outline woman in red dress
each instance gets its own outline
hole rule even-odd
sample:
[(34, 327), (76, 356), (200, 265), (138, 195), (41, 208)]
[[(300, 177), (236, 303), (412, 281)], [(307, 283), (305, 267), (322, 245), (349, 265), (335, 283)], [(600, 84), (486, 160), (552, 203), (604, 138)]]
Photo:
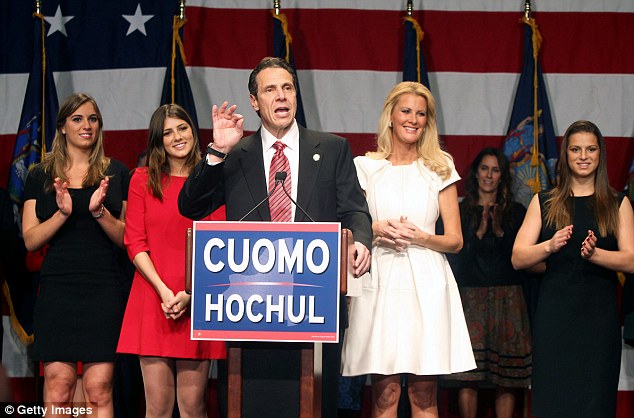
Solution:
[(179, 215), (177, 197), (187, 177), (201, 157), (198, 136), (190, 117), (183, 108), (177, 105), (162, 105), (152, 115), (149, 128), (147, 167), (137, 168), (131, 178), (124, 241), (130, 258), (137, 268), (124, 318), (117, 352), (139, 354), (145, 389), (146, 416), (159, 417), (171, 417), (175, 399), (183, 417), (207, 417), (205, 396), (211, 359), (225, 358), (225, 342), (194, 341), (190, 339), (190, 316), (188, 310), (191, 297), (184, 288), (186, 229), (192, 226), (192, 221)]

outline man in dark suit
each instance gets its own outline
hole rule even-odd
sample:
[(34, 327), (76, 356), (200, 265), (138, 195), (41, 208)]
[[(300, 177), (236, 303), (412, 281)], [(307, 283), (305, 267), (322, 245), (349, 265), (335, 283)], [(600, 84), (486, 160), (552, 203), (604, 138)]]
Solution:
[[(295, 122), (297, 81), (294, 69), (282, 59), (267, 57), (262, 60), (250, 75), (249, 84), (251, 105), (261, 118), (262, 127), (254, 134), (242, 139), (243, 116), (235, 113), (236, 105), (229, 107), (226, 102), (218, 109), (215, 105), (212, 111), (214, 141), (208, 146), (206, 158), (201, 161), (186, 182), (179, 196), (179, 208), (182, 215), (199, 220), (225, 203), (227, 220), (241, 220), (246, 214), (246, 221), (272, 221), (271, 210), (266, 202), (250, 213), (253, 208), (267, 196), (267, 190), (272, 189), (270, 177), (278, 171), (272, 164), (279, 154), (279, 142), (283, 143), (281, 151), (290, 171), (286, 185), (291, 196), (306, 213), (292, 204), (288, 220), (305, 221), (341, 222), (342, 226), (351, 230), (355, 239), (356, 257), (352, 262), (355, 276), (359, 276), (369, 270), (372, 235), (371, 220), (366, 202), (358, 181), (349, 145), (344, 138), (303, 128)], [(299, 350), (301, 344), (279, 343), (243, 343), (243, 418), (297, 418), (299, 414)], [(340, 344), (323, 344), (322, 416), (335, 418), (337, 413), (337, 392), (340, 361)], [(347, 325), (346, 302), (342, 299), (340, 317), (342, 333)]]

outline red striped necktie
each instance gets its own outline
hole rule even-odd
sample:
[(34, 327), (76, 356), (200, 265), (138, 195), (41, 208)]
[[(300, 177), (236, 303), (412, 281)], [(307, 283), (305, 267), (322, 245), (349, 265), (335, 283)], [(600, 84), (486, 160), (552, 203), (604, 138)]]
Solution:
[(283, 171), (287, 173), (286, 180), (275, 188), (269, 199), (270, 212), (272, 221), (277, 222), (292, 222), (291, 216), (292, 212), (291, 207), (291, 202), (288, 196), (284, 193), (283, 187), (290, 193), (292, 189), (292, 182), (290, 170), (290, 165), (288, 159), (284, 153), (285, 146), (287, 145), (277, 140), (273, 145), (276, 150), (271, 162), (269, 176), (269, 191), (275, 187), (275, 181), (276, 173)]

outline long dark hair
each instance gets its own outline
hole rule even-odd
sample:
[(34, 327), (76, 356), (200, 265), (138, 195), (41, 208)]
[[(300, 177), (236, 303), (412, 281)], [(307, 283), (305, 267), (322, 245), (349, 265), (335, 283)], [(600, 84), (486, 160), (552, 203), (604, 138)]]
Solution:
[(600, 236), (605, 237), (608, 233), (616, 234), (619, 222), (619, 204), (615, 190), (610, 186), (607, 170), (607, 159), (605, 141), (599, 129), (594, 123), (584, 120), (579, 120), (569, 126), (562, 140), (558, 165), (559, 178), (557, 187), (550, 191), (544, 205), (546, 225), (559, 229), (572, 223), (573, 214), (572, 201), (569, 197), (573, 195), (572, 188), (572, 176), (569, 164), (567, 152), (571, 136), (578, 133), (589, 133), (596, 137), (599, 150), (599, 159), (594, 181), (594, 193), (590, 198), (590, 207), (593, 208)]
[(151, 118), (150, 122), (148, 135), (147, 158), (148, 174), (149, 172), (148, 186), (153, 196), (161, 200), (163, 196), (163, 178), (169, 179), (170, 173), (170, 166), (169, 157), (166, 152), (163, 141), (164, 124), (167, 117), (184, 120), (190, 127), (193, 135), (194, 143), (190, 152), (185, 161), (185, 165), (190, 173), (194, 168), (197, 162), (201, 159), (198, 133), (191, 118), (185, 110), (180, 106), (176, 104), (165, 104), (156, 109)]
[(496, 201), (497, 207), (495, 212), (495, 216), (501, 225), (509, 224), (513, 221), (512, 216), (512, 210), (513, 194), (511, 188), (511, 184), (512, 180), (508, 161), (502, 150), (491, 147), (486, 147), (480, 151), (471, 164), (468, 176), (466, 180), (466, 195), (461, 210), (461, 221), (473, 227), (477, 226), (481, 215), (478, 207), (479, 195), (479, 189), (477, 175), (480, 164), (485, 156), (492, 156), (496, 158), (501, 172), (501, 176), (496, 195)]

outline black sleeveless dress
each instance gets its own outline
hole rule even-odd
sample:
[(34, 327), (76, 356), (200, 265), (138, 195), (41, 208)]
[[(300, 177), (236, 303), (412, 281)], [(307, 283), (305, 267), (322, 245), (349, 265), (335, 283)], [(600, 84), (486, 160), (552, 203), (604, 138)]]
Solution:
[[(532, 414), (537, 417), (558, 418), (615, 418), (621, 354), (621, 333), (617, 302), (617, 277), (615, 272), (596, 265), (582, 258), (580, 254), (581, 245), (589, 230), (593, 230), (598, 239), (596, 247), (608, 250), (617, 250), (617, 242), (615, 236), (599, 237), (589, 197), (570, 197), (574, 200), (573, 234), (567, 245), (546, 260), (547, 267), (541, 283), (534, 328), (532, 391)], [(543, 203), (546, 197), (540, 193), (540, 206), (542, 210), (542, 227), (540, 242), (550, 239), (557, 230), (545, 226)], [(619, 195), (619, 204), (624, 197)]]
[[(116, 349), (124, 308), (119, 265), (119, 251), (88, 210), (90, 198), (98, 185), (89, 187), (69, 190), (73, 205), (72, 214), (49, 242), (49, 248), (42, 265), (39, 291), (34, 314), (34, 336), (33, 359), (42, 361), (89, 362), (113, 362), (116, 357)], [(25, 200), (36, 199), (36, 215), (41, 222), (49, 218), (58, 210), (54, 189), (45, 192), (45, 185), (48, 176), (38, 167), (29, 173), (25, 188)], [(127, 199), (129, 179), (128, 171), (122, 163), (112, 160), (106, 174), (111, 176), (104, 206), (116, 217), (120, 216), (123, 201)]]

